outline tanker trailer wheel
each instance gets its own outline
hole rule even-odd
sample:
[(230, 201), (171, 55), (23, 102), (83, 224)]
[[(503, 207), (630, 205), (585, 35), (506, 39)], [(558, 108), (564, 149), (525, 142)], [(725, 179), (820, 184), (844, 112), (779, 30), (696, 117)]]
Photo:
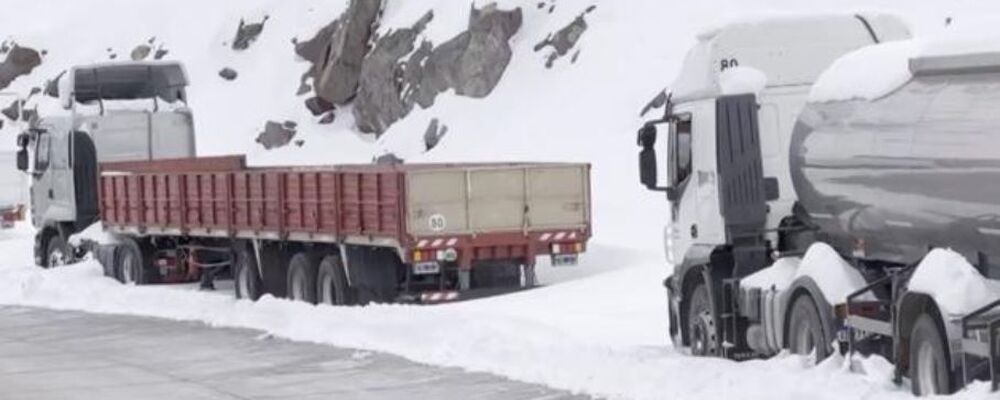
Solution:
[(260, 275), (256, 258), (251, 249), (246, 246), (239, 246), (234, 252), (233, 276), (234, 282), (234, 295), (236, 299), (248, 299), (252, 301), (258, 300), (263, 294), (263, 284)]
[(790, 309), (788, 328), (788, 347), (793, 354), (802, 355), (815, 355), (815, 362), (819, 362), (827, 358), (831, 352), (823, 331), (822, 322), (815, 304), (810, 295), (804, 294), (796, 297)]
[(53, 268), (70, 264), (72, 261), (73, 251), (65, 240), (58, 234), (57, 234), (50, 237), (47, 243), (44, 264), (44, 268)]
[(715, 321), (707, 288), (704, 284), (699, 284), (692, 293), (689, 301), (688, 316), (688, 327), (690, 348), (693, 356), (716, 356), (720, 355), (720, 348)]
[(317, 300), (317, 280), (318, 266), (313, 256), (307, 252), (303, 251), (297, 253), (290, 259), (287, 274), (287, 295), (289, 299), (296, 301), (300, 301), (312, 304), (316, 304)]
[(914, 395), (919, 396), (944, 395), (951, 393), (950, 370), (945, 350), (943, 336), (933, 318), (927, 314), (923, 314), (918, 318), (911, 332), (909, 351), (909, 376), (911, 380), (911, 389)]
[(336, 255), (330, 255), (323, 258), (319, 266), (316, 280), (317, 284), (317, 300), (319, 304), (332, 305), (352, 305), (351, 294), (344, 266), (340, 257)]

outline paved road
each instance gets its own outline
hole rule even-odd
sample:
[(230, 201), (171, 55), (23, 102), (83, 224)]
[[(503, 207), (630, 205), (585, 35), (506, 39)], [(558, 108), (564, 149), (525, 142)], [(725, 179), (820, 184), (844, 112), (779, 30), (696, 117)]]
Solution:
[(212, 329), (203, 325), (134, 317), (108, 316), (25, 308), (0, 307), (0, 400), (103, 399), (191, 400), (240, 399), (484, 399), (544, 400), (583, 399), (543, 387), (516, 382), (490, 375), (416, 364), (394, 356), (266, 338), (256, 331), (232, 329)]

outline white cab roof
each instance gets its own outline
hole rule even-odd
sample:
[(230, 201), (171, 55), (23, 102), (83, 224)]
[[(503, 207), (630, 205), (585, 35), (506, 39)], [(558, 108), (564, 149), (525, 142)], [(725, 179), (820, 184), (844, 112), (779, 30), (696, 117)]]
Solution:
[(755, 69), (767, 77), (767, 88), (806, 85), (811, 85), (824, 70), (838, 58), (859, 48), (879, 43), (909, 39), (911, 35), (909, 26), (900, 18), (887, 14), (857, 14), (795, 15), (769, 16), (739, 20), (698, 34), (698, 43), (689, 51), (680, 75), (671, 87), (675, 102), (723, 95), (719, 80), (720, 74), (725, 70), (736, 66)]

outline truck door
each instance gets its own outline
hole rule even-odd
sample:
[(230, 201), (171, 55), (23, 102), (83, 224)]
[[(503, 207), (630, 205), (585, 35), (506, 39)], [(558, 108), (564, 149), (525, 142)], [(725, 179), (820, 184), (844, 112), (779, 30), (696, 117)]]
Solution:
[(69, 134), (55, 129), (50, 129), (39, 134), (36, 140), (34, 175), (34, 181), (31, 188), (33, 216), (36, 220), (42, 221), (42, 225), (57, 222), (69, 222), (75, 220), (75, 196), (73, 184), (73, 173), (70, 161), (70, 149)]

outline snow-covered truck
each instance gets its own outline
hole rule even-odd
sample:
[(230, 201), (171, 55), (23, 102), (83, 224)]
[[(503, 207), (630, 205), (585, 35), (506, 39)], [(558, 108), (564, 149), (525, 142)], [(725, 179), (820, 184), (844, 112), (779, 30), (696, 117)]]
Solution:
[(61, 85), (60, 96), (71, 118), (47, 118), (23, 136), (19, 166), (27, 171), (30, 149), (34, 154), (32, 197), (33, 221), (38, 229), (35, 248), (37, 264), (50, 267), (71, 261), (82, 252), (68, 243), (70, 237), (97, 223), (113, 238), (112, 243), (89, 245), (105, 268), (105, 274), (131, 284), (191, 281), (208, 269), (231, 268), (237, 298), (256, 299), (265, 293), (313, 303), (344, 304), (403, 301), (430, 303), (466, 299), (534, 286), (536, 258), (550, 255), (553, 264), (574, 264), (590, 238), (590, 165), (562, 163), (510, 163), (398, 165), (335, 165), (308, 167), (247, 167), (244, 157), (196, 157), (192, 114), (185, 104), (186, 74), (179, 63), (118, 63), (74, 68)]
[(913, 392), (920, 395), (951, 393), (973, 380), (989, 380), (996, 391), (1000, 377), (1000, 210), (996, 180), (1000, 156), (1000, 53), (976, 52), (976, 46), (929, 46), (911, 39), (906, 23), (889, 15), (793, 16), (739, 22), (702, 34), (673, 86), (664, 117), (646, 124), (639, 132), (641, 181), (647, 188), (664, 193), (673, 211), (664, 236), (673, 272), (664, 282), (669, 300), (670, 332), (676, 346), (689, 348), (692, 354), (742, 360), (772, 356), (785, 349), (823, 359), (836, 350), (881, 355), (894, 364), (896, 384), (908, 379)]
[(16, 153), (12, 151), (0, 151), (0, 187), (0, 229), (8, 229), (14, 227), (15, 223), (19, 222), (24, 220), (28, 198), (26, 191), (27, 189), (27, 182), (23, 173), (15, 169), (16, 157)]

